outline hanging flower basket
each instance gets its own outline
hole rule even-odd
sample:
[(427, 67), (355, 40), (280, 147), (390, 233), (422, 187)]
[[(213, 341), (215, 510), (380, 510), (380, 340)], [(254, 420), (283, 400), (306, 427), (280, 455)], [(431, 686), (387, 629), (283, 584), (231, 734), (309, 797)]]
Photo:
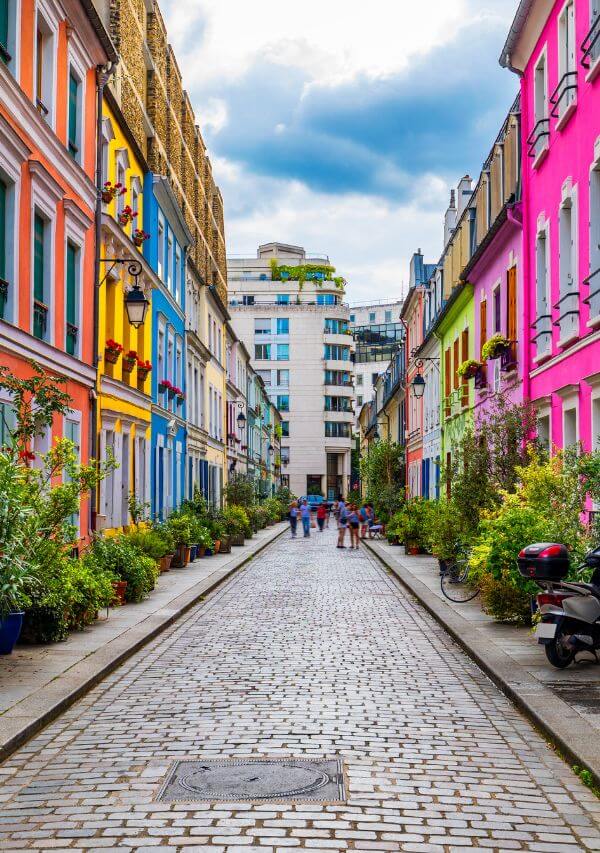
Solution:
[(162, 393), (169, 390), (172, 386), (169, 380), (167, 379), (163, 379), (159, 381), (158, 385), (158, 389), (159, 393)]
[(467, 359), (459, 365), (457, 371), (458, 375), (468, 380), (475, 377), (478, 371), (482, 366), (480, 362), (473, 359)]
[(510, 341), (504, 336), (500, 334), (495, 334), (487, 341), (485, 343), (482, 348), (482, 359), (485, 361), (492, 360), (501, 356), (510, 346)]
[(112, 339), (106, 340), (105, 349), (105, 362), (112, 364), (116, 364), (123, 350), (123, 346), (117, 342)]
[(137, 354), (134, 350), (129, 350), (123, 357), (122, 369), (126, 373), (131, 373), (137, 362)]
[(140, 229), (135, 229), (132, 236), (133, 241), (137, 248), (141, 248), (144, 242), (149, 239), (150, 236), (151, 235)]
[(109, 204), (113, 201), (115, 197), (120, 196), (126, 193), (126, 189), (119, 182), (113, 185), (109, 180), (103, 186), (101, 192), (102, 200), (104, 204)]
[(152, 365), (148, 360), (144, 361), (138, 358), (137, 361), (138, 381), (145, 381), (152, 369)]
[(133, 211), (131, 207), (127, 204), (121, 212), (118, 217), (119, 224), (124, 227), (131, 223), (137, 216), (137, 212)]

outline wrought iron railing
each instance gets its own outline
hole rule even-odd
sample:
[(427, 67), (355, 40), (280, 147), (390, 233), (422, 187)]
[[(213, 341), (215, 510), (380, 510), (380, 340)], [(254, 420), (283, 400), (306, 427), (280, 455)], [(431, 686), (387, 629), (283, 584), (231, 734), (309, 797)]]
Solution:
[(5, 315), (8, 298), (9, 282), (4, 279), (0, 279), (0, 319), (4, 319)]
[(66, 350), (68, 354), (72, 355), (76, 354), (78, 335), (78, 327), (68, 322), (66, 324)]
[(535, 125), (526, 141), (528, 148), (528, 157), (535, 158), (547, 147), (550, 134), (550, 125), (549, 118), (541, 118)]
[(577, 330), (579, 314), (579, 293), (575, 290), (569, 290), (561, 296), (553, 306), (554, 309), (562, 311), (554, 322), (552, 326), (559, 327), (561, 339)]
[(538, 316), (536, 320), (531, 324), (531, 328), (536, 330), (536, 334), (531, 338), (531, 342), (536, 345), (536, 353), (538, 358), (551, 353), (552, 329), (551, 331), (552, 319), (550, 314), (544, 314)]
[(577, 89), (577, 71), (568, 71), (563, 74), (559, 81), (557, 86), (554, 91), (550, 96), (549, 100), (553, 107), (549, 115), (554, 118), (560, 118), (575, 99), (575, 93)]
[(34, 302), (33, 331), (34, 336), (42, 340), (45, 338), (47, 329), (48, 307), (43, 303), (35, 299)]
[(508, 346), (502, 352), (500, 356), (500, 368), (501, 372), (509, 372), (515, 369), (517, 365), (517, 341), (509, 341)]
[(487, 368), (485, 364), (477, 368), (474, 378), (474, 384), (475, 388), (479, 390), (483, 390), (487, 388)]
[(585, 69), (589, 69), (594, 62), (600, 57), (600, 15), (596, 15), (589, 31), (581, 43), (581, 52), (582, 50), (581, 64)]
[[(583, 299), (584, 304), (588, 304), (590, 311), (590, 317), (593, 318), (600, 316), (600, 267), (583, 280), (582, 284), (592, 288), (587, 297)], [(596, 279), (593, 284), (592, 283), (592, 279)]]

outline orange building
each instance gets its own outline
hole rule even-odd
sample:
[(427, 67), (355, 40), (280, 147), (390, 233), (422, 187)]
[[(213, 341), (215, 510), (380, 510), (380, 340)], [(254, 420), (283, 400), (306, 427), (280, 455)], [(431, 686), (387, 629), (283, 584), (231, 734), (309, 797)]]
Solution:
[[(65, 436), (73, 440), (85, 462), (89, 455), (90, 408), (96, 381), (93, 351), (95, 238), (94, 223), (98, 192), (95, 181), (97, 125), (97, 69), (117, 60), (114, 48), (89, 0), (0, 0), (0, 137), (0, 363), (7, 365), (18, 375), (27, 375), (29, 358), (66, 379), (66, 389), (74, 402), (68, 417), (57, 419), (48, 434), (36, 440), (35, 451), (46, 452), (55, 437)], [(11, 400), (0, 398), (0, 425), (11, 417)], [(81, 536), (88, 534), (88, 508), (83, 504), (80, 516)]]

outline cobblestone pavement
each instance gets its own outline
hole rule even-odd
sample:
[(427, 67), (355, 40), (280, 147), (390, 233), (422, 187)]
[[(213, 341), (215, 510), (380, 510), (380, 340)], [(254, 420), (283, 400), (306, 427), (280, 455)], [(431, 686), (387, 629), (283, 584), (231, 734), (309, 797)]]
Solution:
[[(364, 552), (337, 551), (332, 530), (305, 540), (284, 537), (17, 752), (0, 769), (0, 849), (182, 851), (284, 851), (294, 847), (317, 851), (457, 851), (467, 848), (552, 851), (600, 850), (600, 804), (507, 700), (422, 609)], [(344, 804), (223, 802), (215, 803), (157, 802), (157, 795), (174, 759), (236, 757), (342, 757), (347, 768), (347, 800)]]

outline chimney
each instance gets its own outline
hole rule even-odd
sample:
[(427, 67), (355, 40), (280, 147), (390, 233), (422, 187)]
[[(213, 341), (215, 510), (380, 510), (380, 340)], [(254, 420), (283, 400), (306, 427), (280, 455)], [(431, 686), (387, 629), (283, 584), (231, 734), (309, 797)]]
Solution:
[(454, 189), (451, 189), (450, 194), (450, 202), (445, 214), (444, 223), (444, 247), (447, 245), (456, 226), (457, 219), (456, 200), (456, 194)]
[(472, 194), (472, 178), (467, 174), (460, 180), (458, 187), (458, 205), (457, 216), (459, 217), (465, 209)]

